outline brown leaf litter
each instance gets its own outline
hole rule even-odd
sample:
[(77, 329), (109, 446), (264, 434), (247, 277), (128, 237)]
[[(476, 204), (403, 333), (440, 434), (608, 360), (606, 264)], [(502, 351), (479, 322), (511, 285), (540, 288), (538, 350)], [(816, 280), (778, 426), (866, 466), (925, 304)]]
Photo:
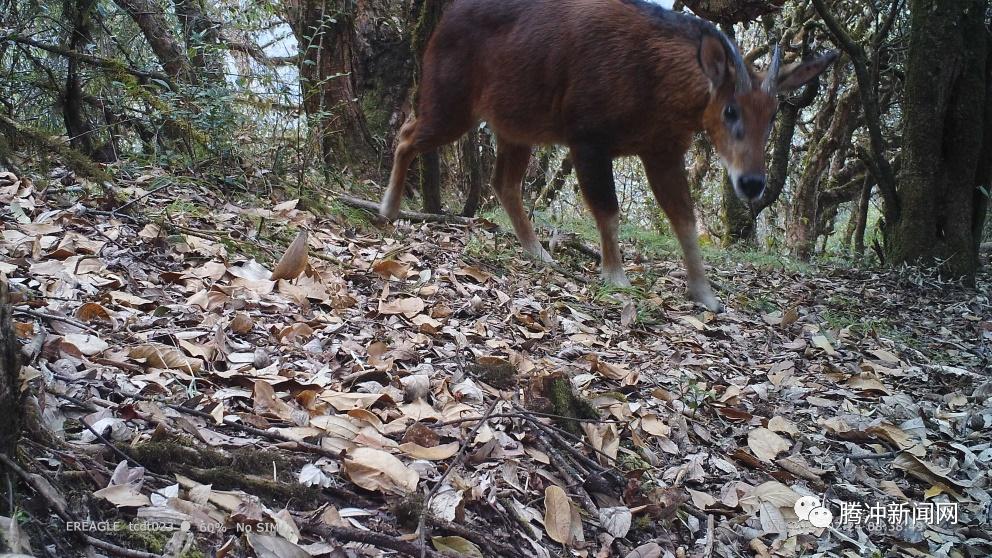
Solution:
[[(568, 275), (505, 252), (516, 244), (490, 227), (405, 222), (384, 230), (300, 210), (293, 200), (264, 209), (228, 202), (197, 188), (204, 210), (188, 215), (155, 211), (185, 194), (178, 186), (115, 214), (100, 198), (69, 202), (65, 194), (16, 176), (0, 185), (0, 201), (23, 209), (4, 213), (0, 266), (15, 292), (15, 329), (30, 357), (21, 375), (28, 395), (27, 433), (12, 469), (20, 475), (17, 519), (0, 518), (0, 531), (21, 550), (75, 557), (89, 547), (108, 555), (193, 556), (191, 549), (218, 556), (582, 556), (591, 557), (868, 555), (983, 556), (991, 553), (988, 482), (992, 392), (989, 376), (992, 330), (987, 274), (973, 291), (938, 281), (918, 271), (767, 267), (728, 257), (711, 262), (728, 311), (717, 316), (684, 303), (679, 261), (661, 259), (632, 268), (635, 289), (611, 292), (598, 286), (593, 262), (565, 253)], [(875, 523), (852, 521), (854, 508), (955, 510), (955, 517), (875, 514)], [(797, 501), (810, 495), (833, 515), (828, 528), (797, 517)], [(141, 184), (120, 183), (119, 191), (141, 197)]]

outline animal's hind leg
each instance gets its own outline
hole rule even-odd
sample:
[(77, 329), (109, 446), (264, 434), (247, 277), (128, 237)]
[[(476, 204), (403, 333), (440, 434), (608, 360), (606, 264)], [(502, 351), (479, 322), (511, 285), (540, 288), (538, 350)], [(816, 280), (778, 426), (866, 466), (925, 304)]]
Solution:
[(493, 188), (501, 204), (509, 217), (515, 232), (521, 244), (526, 251), (542, 261), (549, 262), (553, 261), (551, 256), (543, 247), (537, 238), (523, 205), (522, 194), (522, 181), (529, 162), (531, 146), (511, 143), (497, 137), (497, 156), (493, 184)]
[[(443, 145), (454, 141), (471, 128), (474, 122), (468, 106), (461, 97), (452, 99), (442, 99), (423, 113), (407, 121), (402, 127), (397, 137), (397, 144), (389, 184), (381, 202), (379, 212), (381, 216), (389, 220), (394, 220), (399, 214), (406, 178), (411, 162), (418, 155), (432, 151)], [(433, 116), (442, 113), (443, 117)]]
[(604, 281), (615, 286), (625, 287), (631, 285), (623, 269), (622, 254), (618, 240), (620, 216), (613, 175), (612, 159), (607, 152), (598, 147), (573, 145), (571, 149), (576, 173), (583, 196), (596, 221), (600, 233), (602, 254), (601, 274)]
[(397, 137), (397, 146), (394, 153), (394, 158), (388, 187), (381, 201), (379, 212), (382, 217), (390, 221), (395, 219), (399, 214), (406, 177), (411, 162), (418, 153), (414, 143), (414, 137), (417, 127), (417, 119), (415, 118), (405, 123), (402, 127)]

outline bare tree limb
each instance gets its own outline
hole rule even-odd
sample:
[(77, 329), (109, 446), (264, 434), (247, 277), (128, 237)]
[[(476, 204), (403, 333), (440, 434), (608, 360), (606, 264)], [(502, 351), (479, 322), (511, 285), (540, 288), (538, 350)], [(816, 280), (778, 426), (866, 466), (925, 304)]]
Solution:
[(63, 47), (40, 42), (25, 36), (17, 35), (8, 35), (0, 39), (0, 41), (8, 41), (29, 46), (66, 57), (71, 57), (88, 64), (110, 70), (123, 71), (146, 81), (153, 80), (162, 81), (172, 86), (172, 79), (166, 74), (161, 72), (141, 70), (123, 65), (117, 61), (76, 51)]
[[(865, 117), (865, 124), (869, 131), (871, 153), (873, 161), (869, 167), (875, 175), (884, 203), (884, 210), (887, 222), (896, 222), (900, 211), (896, 187), (895, 176), (885, 154), (885, 149), (881, 129), (881, 120), (878, 95), (868, 67), (869, 59), (864, 49), (854, 41), (849, 33), (827, 8), (823, 0), (812, 0), (817, 12), (823, 20), (838, 46), (850, 56), (854, 67)], [(882, 41), (881, 37), (875, 40)]]
[(784, 0), (684, 0), (683, 4), (687, 6), (696, 14), (711, 21), (724, 25), (730, 25), (741, 22), (754, 20), (763, 15), (779, 11), (784, 3)]

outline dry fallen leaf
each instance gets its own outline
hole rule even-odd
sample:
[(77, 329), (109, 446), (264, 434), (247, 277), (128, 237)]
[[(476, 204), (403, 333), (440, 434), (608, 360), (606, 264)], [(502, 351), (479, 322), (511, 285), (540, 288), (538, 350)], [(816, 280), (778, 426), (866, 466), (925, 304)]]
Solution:
[(359, 447), (352, 451), (344, 460), (343, 468), (350, 480), (359, 486), (368, 490), (390, 493), (410, 493), (415, 491), (419, 482), (419, 474), (390, 453), (381, 450), (365, 447)]
[(839, 354), (834, 348), (830, 342), (825, 336), (821, 335), (815, 335), (812, 339), (813, 344), (819, 348), (825, 351), (828, 355), (832, 356), (836, 356)]
[(129, 357), (133, 359), (144, 359), (148, 365), (157, 368), (164, 368), (180, 370), (189, 373), (196, 373), (202, 369), (203, 361), (197, 358), (187, 357), (179, 349), (158, 343), (149, 343), (132, 347), (129, 352)]
[(458, 536), (433, 536), (431, 542), (438, 551), (448, 553), (453, 553), (459, 556), (466, 556), (472, 558), (485, 558), (480, 548), (470, 541)]
[(388, 260), (381, 260), (377, 262), (372, 266), (372, 270), (377, 274), (384, 279), (394, 278), (401, 281), (406, 279), (412, 271), (410, 265), (399, 262), (395, 260), (390, 259)]
[(68, 334), (63, 337), (63, 342), (73, 346), (82, 354), (88, 356), (96, 355), (107, 350), (110, 346), (106, 341), (96, 336), (89, 334)]
[(308, 262), (308, 234), (305, 228), (298, 233), (294, 240), (287, 249), (273, 271), (269, 279), (271, 281), (277, 281), (281, 279), (291, 280), (300, 276), (306, 269)]
[(771, 463), (778, 454), (789, 450), (791, 444), (779, 435), (772, 431), (766, 428), (754, 428), (748, 434), (748, 446), (756, 457), (767, 463)]
[(572, 503), (565, 491), (556, 485), (549, 485), (545, 491), (545, 506), (544, 525), (549, 537), (556, 542), (567, 545), (572, 543)]
[(460, 444), (456, 442), (430, 447), (424, 447), (410, 441), (409, 443), (400, 444), (399, 449), (408, 455), (416, 459), (422, 459), (430, 461), (441, 461), (449, 458), (455, 455), (460, 448)]
[(378, 312), (381, 314), (391, 315), (402, 314), (408, 318), (411, 318), (423, 311), (426, 306), (424, 301), (419, 297), (411, 297), (409, 298), (400, 298), (388, 302), (384, 301), (379, 302)]

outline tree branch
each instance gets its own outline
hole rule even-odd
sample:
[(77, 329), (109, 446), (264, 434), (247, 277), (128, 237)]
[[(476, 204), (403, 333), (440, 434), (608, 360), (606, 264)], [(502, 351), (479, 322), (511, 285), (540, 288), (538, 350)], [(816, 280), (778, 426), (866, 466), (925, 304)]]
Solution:
[(871, 154), (874, 161), (869, 167), (873, 169), (879, 189), (883, 197), (885, 218), (889, 222), (898, 221), (899, 205), (895, 177), (890, 164), (886, 158), (881, 128), (881, 120), (878, 96), (868, 68), (868, 58), (864, 49), (854, 41), (848, 32), (828, 10), (823, 0), (812, 0), (817, 12), (823, 20), (838, 46), (851, 57), (859, 87), (865, 118), (865, 123), (869, 131)]
[(73, 50), (60, 46), (43, 43), (22, 35), (7, 35), (0, 40), (12, 42), (29, 46), (66, 57), (70, 57), (91, 65), (115, 71), (122, 71), (146, 81), (157, 80), (167, 83), (170, 87), (174, 88), (174, 84), (168, 75), (161, 72), (140, 70), (126, 66), (117, 61)]

